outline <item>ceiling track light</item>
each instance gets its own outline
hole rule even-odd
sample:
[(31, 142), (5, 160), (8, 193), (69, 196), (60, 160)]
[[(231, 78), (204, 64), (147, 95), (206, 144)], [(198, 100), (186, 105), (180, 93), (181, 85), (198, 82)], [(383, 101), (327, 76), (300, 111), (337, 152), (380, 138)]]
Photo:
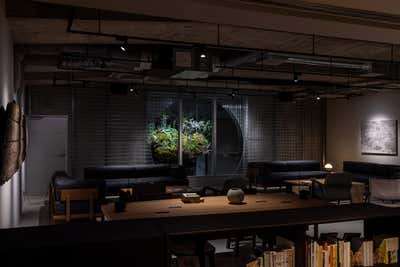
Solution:
[(236, 97), (239, 93), (239, 91), (237, 90), (232, 90), (232, 93), (229, 95), (233, 98), (232, 99)]
[(140, 95), (140, 91), (139, 89), (132, 86), (130, 87), (129, 88), (129, 93), (135, 96), (136, 96)]
[(124, 43), (120, 45), (120, 50), (123, 52), (127, 52), (128, 48), (128, 38), (126, 37), (117, 37), (116, 40), (119, 41), (123, 42)]
[(299, 81), (299, 74), (297, 73), (293, 73), (293, 81), (294, 83), (298, 83)]
[(120, 47), (121, 51), (126, 52), (127, 52), (128, 48), (127, 49), (128, 43), (127, 39), (124, 43), (124, 45), (123, 43)]

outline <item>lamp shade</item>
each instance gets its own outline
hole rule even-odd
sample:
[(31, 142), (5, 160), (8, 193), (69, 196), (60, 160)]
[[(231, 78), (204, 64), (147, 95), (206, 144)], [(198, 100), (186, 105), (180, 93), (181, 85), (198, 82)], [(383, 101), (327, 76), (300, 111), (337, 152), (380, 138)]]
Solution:
[(331, 171), (333, 169), (333, 165), (331, 163), (327, 163), (324, 165), (324, 169), (328, 171)]

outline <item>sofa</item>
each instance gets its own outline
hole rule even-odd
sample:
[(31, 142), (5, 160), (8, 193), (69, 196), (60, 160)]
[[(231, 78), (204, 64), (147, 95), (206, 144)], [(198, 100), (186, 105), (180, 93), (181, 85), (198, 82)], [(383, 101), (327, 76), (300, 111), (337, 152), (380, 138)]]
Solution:
[(389, 179), (394, 178), (395, 174), (400, 172), (400, 166), (398, 165), (381, 164), (375, 163), (366, 162), (348, 161), (343, 161), (343, 172), (351, 174), (353, 178), (353, 181), (365, 183), (367, 184), (371, 178), (384, 179)]
[(284, 180), (292, 180), (310, 178), (324, 178), (328, 172), (321, 170), (321, 164), (319, 161), (311, 160), (295, 160), (291, 161), (279, 161), (257, 162), (248, 162), (248, 173), (250, 180), (255, 180), (256, 184), (266, 187), (271, 186), (280, 186), (284, 185)]
[(189, 184), (184, 167), (182, 166), (163, 164), (148, 164), (146, 165), (116, 166), (108, 166), (88, 167), (84, 169), (84, 179), (87, 181), (96, 181), (99, 186), (101, 187), (105, 194), (115, 194), (122, 188), (128, 188), (132, 187), (136, 184), (142, 184), (146, 183), (153, 184), (162, 184), (167, 186), (178, 185), (180, 186)]

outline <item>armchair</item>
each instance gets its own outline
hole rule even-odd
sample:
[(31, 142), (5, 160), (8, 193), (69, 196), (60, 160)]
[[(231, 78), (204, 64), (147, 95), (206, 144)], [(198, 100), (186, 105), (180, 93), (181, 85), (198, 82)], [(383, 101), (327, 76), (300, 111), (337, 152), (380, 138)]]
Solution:
[(331, 173), (326, 176), (325, 183), (318, 180), (314, 179), (312, 185), (312, 191), (313, 195), (321, 199), (329, 201), (337, 201), (339, 205), (341, 200), (351, 200), (351, 195), (352, 179), (351, 175), (344, 173)]

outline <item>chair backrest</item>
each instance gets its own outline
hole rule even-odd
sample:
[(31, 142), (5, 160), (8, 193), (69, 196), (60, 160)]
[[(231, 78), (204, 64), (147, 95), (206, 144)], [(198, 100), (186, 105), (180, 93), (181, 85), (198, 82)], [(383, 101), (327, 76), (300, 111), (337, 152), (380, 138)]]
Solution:
[(226, 195), (229, 190), (229, 189), (234, 188), (239, 188), (243, 190), (244, 190), (247, 188), (247, 184), (248, 184), (247, 180), (246, 180), (242, 178), (233, 178), (235, 179), (230, 179), (226, 180), (222, 189), (221, 193), (222, 195)]
[(326, 176), (326, 180), (325, 184), (329, 187), (329, 186), (336, 187), (351, 187), (352, 185), (352, 177), (350, 174), (346, 173), (330, 173)]

